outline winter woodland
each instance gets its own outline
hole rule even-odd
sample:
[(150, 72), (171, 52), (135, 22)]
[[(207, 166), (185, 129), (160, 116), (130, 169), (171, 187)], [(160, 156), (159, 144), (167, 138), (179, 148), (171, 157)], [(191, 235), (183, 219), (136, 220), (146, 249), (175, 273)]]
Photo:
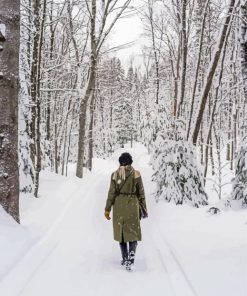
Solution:
[[(152, 169), (149, 182), (155, 184), (150, 198), (158, 205), (165, 204), (195, 208), (199, 211), (203, 208), (224, 212), (237, 210), (236, 215), (246, 210), (247, 204), (247, 0), (48, 0), (0, 0), (0, 203), (5, 211), (21, 224), (25, 213), (20, 213), (19, 206), (22, 199), (42, 200), (40, 188), (43, 173), (70, 178), (71, 167), (76, 180), (83, 182), (99, 159), (106, 160), (125, 147), (133, 148), (138, 143), (146, 147), (150, 159), (148, 164)], [(142, 24), (142, 51), (136, 56), (131, 55), (131, 43), (112, 47), (110, 42), (118, 22), (124, 19), (131, 22), (133, 15), (138, 16)], [(130, 57), (127, 65), (118, 56), (118, 51), (129, 48)], [(214, 203), (210, 200), (213, 193)]]

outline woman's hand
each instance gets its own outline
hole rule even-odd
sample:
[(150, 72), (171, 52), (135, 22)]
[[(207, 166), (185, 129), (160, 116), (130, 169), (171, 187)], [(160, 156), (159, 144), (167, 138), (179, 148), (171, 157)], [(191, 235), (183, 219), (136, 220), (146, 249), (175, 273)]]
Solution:
[(148, 213), (146, 211), (143, 216), (143, 219), (148, 218)]
[(111, 220), (110, 214), (111, 213), (107, 211), (106, 210), (104, 214), (107, 220)]

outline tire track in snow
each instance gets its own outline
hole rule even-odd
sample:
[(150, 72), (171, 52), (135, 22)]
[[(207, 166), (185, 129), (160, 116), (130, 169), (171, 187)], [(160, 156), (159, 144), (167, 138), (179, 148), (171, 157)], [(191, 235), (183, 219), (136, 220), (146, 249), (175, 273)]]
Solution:
[[(147, 282), (151, 277), (157, 279), (157, 283), (159, 286), (159, 295), (176, 296), (170, 277), (168, 268), (163, 257), (159, 246), (157, 243), (153, 234), (155, 227), (156, 227), (154, 221), (150, 220), (148, 224), (142, 226), (148, 227), (144, 229), (144, 234), (147, 239), (142, 246), (144, 252), (143, 256), (145, 261), (147, 277)], [(148, 293), (144, 295), (149, 295)]]
[[(101, 169), (93, 178), (92, 180), (88, 181), (88, 185), (82, 190), (81, 187), (73, 192), (76, 192), (75, 196), (66, 209), (61, 216), (59, 220), (52, 228), (45, 239), (47, 242), (52, 235), (56, 230), (57, 230), (64, 220), (66, 214), (77, 200), (81, 198), (81, 191), (86, 192), (85, 196), (84, 196), (83, 200), (80, 200), (80, 207), (81, 207), (87, 202), (89, 198), (91, 198), (92, 194), (95, 189), (95, 187), (91, 188), (91, 182), (93, 182), (96, 186), (101, 182), (100, 178), (98, 178), (101, 174)], [(25, 290), (28, 286), (32, 278), (34, 278), (39, 271), (42, 266), (46, 263), (46, 261), (59, 246), (61, 242), (58, 237), (57, 239), (60, 241), (56, 241), (51, 248), (47, 251), (47, 255), (42, 260), (40, 263), (30, 275), (30, 276), (26, 281), (26, 283), (22, 290), (19, 292), (18, 296), (22, 295)], [(88, 187), (92, 189), (87, 190)]]
[[(106, 175), (104, 171), (97, 185), (98, 186), (93, 185), (96, 192), (98, 192), (95, 198), (94, 203), (92, 206), (92, 213), (94, 213), (91, 218), (92, 220), (91, 222), (95, 230), (94, 233), (96, 239), (92, 240), (97, 244), (96, 250), (95, 261), (92, 263), (96, 264), (94, 266), (95, 273), (94, 276), (94, 280), (98, 284), (94, 286), (91, 291), (92, 295), (98, 295), (102, 294), (102, 290), (104, 290), (105, 286), (104, 276), (107, 270), (104, 258), (106, 254), (104, 253), (108, 246), (110, 246), (105, 243), (105, 239), (102, 239), (102, 237), (105, 237), (106, 228), (99, 221), (94, 219), (95, 215), (102, 215), (102, 219), (106, 219), (103, 216), (104, 205), (103, 208), (98, 207), (101, 196), (102, 188), (106, 187), (105, 188), (105, 193), (107, 190), (110, 178), (112, 172), (110, 170)], [(107, 197), (106, 195), (104, 199), (104, 204)], [(113, 244), (111, 247), (113, 251)], [(113, 221), (107, 221), (111, 223)]]
[[(62, 212), (49, 228), (47, 232), (38, 240), (28, 250), (25, 254), (8, 273), (5, 277), (1, 279), (0, 284), (0, 292), (2, 288), (9, 287), (9, 289), (13, 287), (11, 278), (12, 274), (18, 272), (23, 275), (22, 270), (17, 270), (23, 265), (29, 260), (31, 262), (32, 266), (28, 265), (28, 268), (24, 268), (25, 272), (24, 278), (20, 279), (18, 277), (14, 277), (19, 279), (19, 282), (15, 284), (15, 294), (9, 294), (7, 295), (15, 296), (23, 294), (28, 285), (31, 280), (37, 273), (41, 267), (51, 255), (57, 248), (61, 242), (56, 241), (44, 248), (45, 245), (56, 231), (57, 231), (60, 225), (63, 221), (66, 214), (70, 209), (74, 203), (81, 197), (81, 191), (86, 193), (84, 197), (80, 202), (83, 204), (91, 197), (91, 194), (94, 189), (88, 190), (91, 186), (93, 181), (95, 185), (101, 182), (99, 177), (104, 169), (100, 169), (94, 176), (93, 175), (91, 180), (87, 180), (86, 187), (84, 182), (78, 185), (77, 189), (70, 193), (73, 197), (69, 199), (64, 208)], [(41, 257), (35, 257), (35, 253), (41, 254), (44, 253)], [(32, 262), (36, 260), (30, 260), (37, 258), (39, 262)], [(41, 246), (41, 252), (37, 252)]]
[[(11, 269), (10, 267), (7, 271), (6, 269), (4, 276), (1, 277), (0, 281), (0, 285), (11, 272), (27, 257), (29, 253), (39, 245), (43, 243), (55, 227), (56, 224), (58, 224), (58, 222), (63, 214), (73, 201), (73, 199), (69, 199), (65, 204), (64, 208), (62, 212), (52, 223), (52, 224), (43, 235), (34, 240), (33, 244), (23, 252), (21, 257), (12, 264)], [(78, 188), (77, 188), (70, 194), (74, 195), (78, 190)], [(72, 180), (68, 180), (62, 188), (67, 186), (67, 182), (68, 183)], [(60, 189), (56, 191), (56, 194), (61, 191), (61, 187)]]
[(54, 252), (57, 248), (59, 244), (59, 242), (57, 242), (54, 246), (49, 249), (49, 253), (48, 251), (44, 257), (43, 257), (41, 261), (36, 267), (33, 271), (33, 272), (29, 274), (29, 276), (26, 280), (23, 286), (19, 292), (18, 292), (17, 296), (22, 295), (25, 290), (28, 286), (30, 282), (34, 276), (39, 270), (40, 268), (46, 261)]
[[(198, 296), (198, 294), (195, 289), (191, 281), (185, 271), (175, 252), (167, 241), (163, 234), (162, 235), (162, 231), (160, 228), (157, 222), (156, 226), (157, 225), (159, 232), (155, 237), (155, 239), (158, 245), (163, 246), (162, 250), (164, 250), (168, 253), (166, 257), (172, 261), (173, 269), (172, 267), (168, 268), (168, 273), (170, 274), (174, 273), (174, 269), (176, 271), (176, 275), (180, 275), (180, 279), (182, 279), (185, 284), (185, 287), (187, 287), (187, 292), (189, 292), (189, 295)], [(173, 290), (176, 291), (177, 283), (173, 284), (173, 280), (170, 276), (170, 282), (173, 287)], [(163, 255), (161, 251), (160, 250), (160, 255), (162, 259), (164, 256), (164, 252)], [(177, 295), (181, 296), (180, 292), (179, 294), (175, 293), (175, 295)], [(168, 266), (169, 264), (165, 265)]]
[(166, 265), (164, 260), (160, 249), (158, 248), (156, 248), (156, 250), (159, 256), (160, 260), (161, 263), (167, 275), (167, 281), (169, 285), (171, 291), (174, 296), (176, 296), (175, 290), (173, 285), (172, 282), (169, 272), (169, 271)]
[(174, 250), (172, 249), (170, 245), (166, 240), (162, 234), (165, 244), (166, 244), (168, 248), (170, 253), (177, 265), (184, 277), (184, 278), (186, 281), (188, 285), (193, 293), (194, 296), (198, 296), (198, 294), (195, 289), (193, 285), (185, 271), (185, 270), (181, 264), (181, 263), (178, 259), (177, 255), (176, 255)]

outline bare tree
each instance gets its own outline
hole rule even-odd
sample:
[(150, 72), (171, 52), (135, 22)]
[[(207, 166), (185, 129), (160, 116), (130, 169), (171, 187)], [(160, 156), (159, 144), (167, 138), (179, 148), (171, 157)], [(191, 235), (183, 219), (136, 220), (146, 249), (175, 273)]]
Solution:
[[(91, 46), (90, 61), (90, 66), (88, 78), (85, 95), (81, 100), (80, 108), (79, 113), (79, 128), (78, 149), (78, 153), (76, 175), (77, 177), (82, 178), (83, 176), (83, 168), (85, 145), (86, 117), (87, 104), (90, 100), (90, 98), (93, 94), (95, 88), (96, 78), (97, 64), (101, 49), (106, 39), (117, 21), (123, 14), (130, 4), (131, 0), (125, 0), (121, 6), (116, 6), (121, 2), (117, 0), (115, 1), (108, 0), (102, 3), (102, 7), (101, 18), (98, 33), (96, 30), (97, 6), (97, 0), (91, 0), (91, 7), (89, 7), (89, 3), (90, 2), (86, 1), (88, 9), (90, 16), (90, 42)], [(109, 17), (112, 13), (114, 12), (113, 20), (107, 25)], [(93, 101), (91, 105), (94, 105)]]

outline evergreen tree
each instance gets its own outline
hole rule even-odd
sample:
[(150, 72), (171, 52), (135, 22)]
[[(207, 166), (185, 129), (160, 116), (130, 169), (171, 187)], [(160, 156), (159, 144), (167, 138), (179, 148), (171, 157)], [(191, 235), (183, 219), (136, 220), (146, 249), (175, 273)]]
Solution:
[(186, 203), (193, 206), (198, 207), (202, 205), (207, 205), (207, 200), (208, 198), (205, 192), (202, 173), (197, 163), (196, 151), (192, 144), (181, 140), (174, 141), (171, 137), (166, 139), (162, 134), (159, 134), (156, 140), (154, 148), (153, 155), (151, 162), (155, 171), (153, 177), (157, 184), (156, 197), (156, 201), (163, 199), (169, 202), (173, 202), (178, 205)]
[(124, 95), (125, 89), (125, 83), (124, 70), (119, 59), (117, 58), (113, 58), (111, 59), (104, 59), (99, 66), (98, 72), (96, 109), (95, 116), (96, 121), (95, 124), (95, 149), (96, 155), (101, 156), (108, 156), (112, 153), (119, 147), (120, 143), (118, 143), (119, 135), (119, 130), (121, 126), (121, 105), (122, 99)]
[(115, 122), (115, 127), (118, 134), (118, 140), (121, 144), (122, 147), (125, 143), (126, 143), (131, 140), (131, 135), (133, 132), (134, 123), (133, 122), (133, 109), (132, 105), (133, 101), (133, 81), (134, 75), (132, 67), (128, 70), (128, 71), (124, 86), (123, 91), (116, 105), (114, 110), (115, 116), (114, 118)]
[(236, 167), (236, 174), (234, 179), (233, 180), (233, 186), (232, 197), (231, 195), (232, 200), (238, 200), (241, 202), (241, 206), (247, 206), (247, 137), (245, 137), (237, 153), (236, 160), (235, 159)]

